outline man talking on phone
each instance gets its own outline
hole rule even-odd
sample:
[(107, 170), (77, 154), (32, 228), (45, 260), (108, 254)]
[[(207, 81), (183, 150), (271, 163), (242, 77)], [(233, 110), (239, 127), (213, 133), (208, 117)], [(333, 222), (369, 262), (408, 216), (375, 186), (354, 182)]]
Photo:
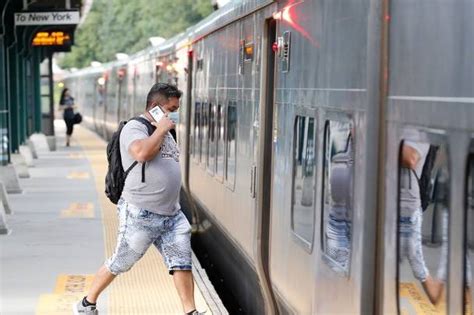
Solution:
[(160, 83), (153, 85), (148, 94), (145, 112), (141, 116), (151, 122), (156, 128), (150, 136), (146, 125), (136, 120), (130, 120), (123, 128), (120, 135), (120, 150), (123, 168), (127, 169), (135, 161), (145, 163), (146, 179), (142, 182), (142, 167), (134, 167), (127, 176), (121, 198), (118, 203), (120, 225), (117, 246), (114, 253), (97, 272), (88, 295), (74, 305), (74, 313), (79, 314), (98, 314), (96, 302), (100, 293), (113, 281), (116, 276), (129, 270), (145, 253), (150, 246), (154, 245), (160, 252), (169, 271), (172, 276), (186, 314), (201, 314), (195, 310), (194, 293), (194, 283), (192, 273), (191, 226), (180, 209), (179, 196), (181, 185), (181, 174), (179, 162), (179, 149), (169, 130), (175, 129), (175, 123), (168, 117), (169, 113), (174, 112), (179, 109), (179, 99), (183, 93), (173, 85)]

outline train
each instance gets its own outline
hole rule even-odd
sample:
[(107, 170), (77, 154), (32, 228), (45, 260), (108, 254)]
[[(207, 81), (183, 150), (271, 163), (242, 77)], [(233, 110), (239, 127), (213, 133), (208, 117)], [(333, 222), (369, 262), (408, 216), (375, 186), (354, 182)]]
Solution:
[[(181, 155), (183, 205), (196, 228), (194, 237), (199, 239), (245, 314), (472, 314), (471, 265), (474, 261), (474, 231), (470, 229), (474, 215), (474, 0), (281, 0), (234, 0), (180, 34), (128, 57), (69, 73), (62, 81), (72, 92), (83, 116), (83, 123), (108, 141), (120, 122), (144, 112), (147, 92), (156, 81), (175, 84), (183, 91), (176, 130)], [(413, 187), (404, 187), (404, 179), (421, 174), (420, 158), (427, 147), (437, 148), (429, 175), (431, 187), (428, 207), (411, 210), (405, 198)], [(411, 169), (405, 162), (405, 151), (415, 153), (416, 166)], [(419, 205), (420, 192), (411, 195), (413, 204)], [(435, 283), (436, 294), (429, 288), (427, 276)], [(421, 264), (424, 276), (415, 271), (417, 264)], [(418, 214), (416, 219), (405, 211)]]

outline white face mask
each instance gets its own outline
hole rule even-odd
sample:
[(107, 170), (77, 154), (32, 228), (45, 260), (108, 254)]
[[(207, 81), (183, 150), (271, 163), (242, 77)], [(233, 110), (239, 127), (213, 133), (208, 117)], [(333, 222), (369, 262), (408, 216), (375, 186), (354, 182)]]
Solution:
[(179, 120), (179, 114), (176, 110), (175, 112), (172, 112), (168, 113), (168, 115), (169, 119), (173, 121), (176, 124), (178, 124)]

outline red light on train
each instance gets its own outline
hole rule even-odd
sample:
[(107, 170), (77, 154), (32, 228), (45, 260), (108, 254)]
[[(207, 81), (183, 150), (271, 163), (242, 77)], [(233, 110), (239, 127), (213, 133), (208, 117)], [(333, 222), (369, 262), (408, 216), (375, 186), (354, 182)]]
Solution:
[(125, 77), (126, 71), (125, 69), (120, 69), (117, 71), (117, 75), (119, 79), (123, 79)]
[(291, 24), (294, 23), (291, 15), (290, 12), (291, 7), (287, 7), (283, 9), (282, 14), (282, 18), (285, 22), (286, 21)]
[(282, 13), (280, 12), (277, 12), (273, 13), (273, 19), (277, 20), (281, 20), (282, 16)]
[(277, 53), (279, 49), (278, 43), (276, 42), (275, 41), (272, 45), (272, 51), (275, 53)]

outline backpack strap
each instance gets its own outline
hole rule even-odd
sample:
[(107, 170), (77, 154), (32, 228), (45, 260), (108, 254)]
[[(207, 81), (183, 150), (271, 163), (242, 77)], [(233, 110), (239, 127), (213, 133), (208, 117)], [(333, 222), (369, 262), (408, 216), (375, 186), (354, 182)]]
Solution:
[(139, 116), (129, 119), (131, 120), (135, 120), (139, 121), (147, 127), (148, 133), (150, 137), (156, 129), (156, 127), (152, 125), (150, 121), (143, 117)]
[[(146, 126), (148, 131), (149, 136), (151, 136), (156, 129), (156, 127), (152, 125), (150, 121), (143, 117), (139, 116), (129, 119), (131, 120), (135, 120), (140, 122)], [(145, 183), (145, 168), (146, 162), (142, 163), (142, 183)], [(138, 162), (136, 160), (130, 167), (127, 171), (127, 175), (128, 173), (128, 171), (132, 169)]]
[(134, 167), (139, 163), (136, 161), (134, 161), (131, 165), (125, 172), (125, 177), (127, 176), (129, 172), (134, 168), (132, 167)]

